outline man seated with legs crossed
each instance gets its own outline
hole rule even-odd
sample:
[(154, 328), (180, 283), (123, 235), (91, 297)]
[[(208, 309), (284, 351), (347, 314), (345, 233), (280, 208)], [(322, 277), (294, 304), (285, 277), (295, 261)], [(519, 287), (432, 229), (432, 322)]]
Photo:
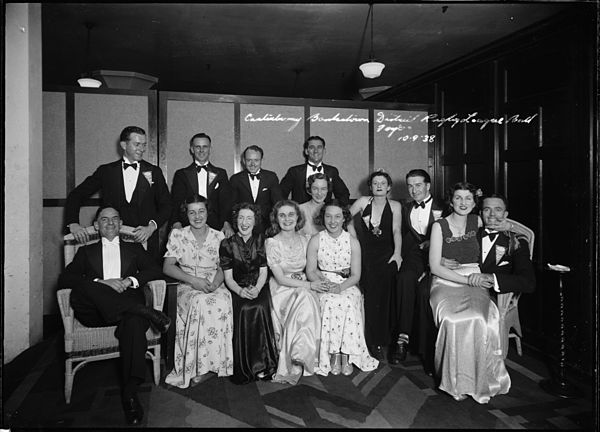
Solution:
[(99, 207), (94, 224), (101, 238), (99, 242), (79, 248), (73, 260), (65, 269), (59, 279), (59, 287), (72, 289), (70, 300), (76, 318), (84, 325), (90, 327), (117, 326), (115, 334), (119, 341), (123, 380), (122, 403), (127, 422), (132, 425), (142, 423), (143, 411), (137, 396), (137, 388), (144, 381), (146, 373), (145, 355), (147, 348), (146, 332), (151, 323), (161, 333), (166, 332), (171, 322), (165, 314), (152, 308), (152, 294), (146, 285), (149, 281), (163, 278), (160, 268), (150, 254), (138, 243), (119, 242), (119, 233), (122, 223), (119, 213), (113, 207)]

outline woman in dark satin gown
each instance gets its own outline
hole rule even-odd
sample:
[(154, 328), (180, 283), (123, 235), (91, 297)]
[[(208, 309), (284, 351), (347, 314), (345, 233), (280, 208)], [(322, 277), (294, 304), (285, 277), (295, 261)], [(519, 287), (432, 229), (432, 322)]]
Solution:
[(360, 286), (364, 296), (365, 322), (365, 336), (367, 345), (372, 356), (379, 360), (383, 359), (382, 347), (390, 344), (391, 338), (390, 317), (391, 297), (396, 281), (396, 274), (401, 264), (401, 206), (399, 202), (387, 198), (392, 186), (391, 177), (381, 169), (372, 173), (369, 177), (368, 184), (371, 191), (371, 196), (362, 196), (355, 201), (350, 210), (353, 216), (360, 212), (360, 222), (355, 227), (362, 251), (362, 272), (360, 282)]
[(244, 384), (260, 379), (270, 379), (277, 367), (278, 357), (270, 307), (271, 300), (269, 286), (265, 286), (267, 279), (267, 263), (263, 235), (253, 233), (256, 220), (260, 219), (259, 209), (252, 204), (242, 203), (235, 206), (233, 210), (233, 228), (236, 233), (229, 238), (222, 240), (219, 251), (221, 268), (223, 269), (227, 287), (232, 291), (234, 329), (233, 334), (233, 372), (232, 381), (237, 384)]

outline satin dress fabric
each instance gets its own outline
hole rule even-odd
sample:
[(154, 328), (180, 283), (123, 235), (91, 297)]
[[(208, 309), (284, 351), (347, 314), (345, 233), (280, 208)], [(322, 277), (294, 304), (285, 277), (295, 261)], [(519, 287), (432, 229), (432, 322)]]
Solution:
[[(269, 283), (272, 301), (272, 318), (279, 355), (279, 359), (276, 373), (271, 381), (295, 385), (302, 376), (310, 376), (316, 372), (318, 365), (318, 350), (321, 325), (318, 300), (314, 294), (308, 288), (298, 288), (281, 285), (271, 276)], [(297, 279), (305, 280), (306, 253), (308, 242), (307, 237), (297, 234), (297, 241), (289, 247), (277, 238), (270, 238), (266, 240), (265, 244), (268, 266), (279, 265), (285, 276)]]
[[(174, 368), (165, 379), (165, 383), (182, 388), (188, 387), (191, 381), (208, 372), (213, 372), (221, 376), (230, 376), (233, 372), (233, 350), (232, 346), (233, 326), (233, 315), (230, 291), (222, 284), (214, 291), (210, 293), (200, 292), (184, 282), (177, 285), (177, 308), (174, 362)], [(219, 245), (224, 237), (223, 233), (210, 228), (204, 243), (200, 246), (191, 231), (191, 226), (180, 229), (173, 229), (169, 236), (165, 257), (176, 258), (182, 270), (188, 274), (213, 280), (217, 272), (219, 261)]]
[[(361, 293), (357, 286), (352, 286), (343, 290), (340, 294), (326, 293), (317, 293), (321, 314), (321, 337), (318, 374), (327, 375), (331, 371), (330, 354), (341, 353), (349, 355), (349, 361), (363, 371), (372, 371), (378, 367), (379, 362), (369, 354), (364, 337), (363, 301)], [(317, 258), (318, 268), (327, 279), (336, 283), (342, 283), (345, 279), (344, 275), (349, 273), (351, 261), (351, 252), (350, 235), (347, 231), (343, 231), (338, 238), (334, 238), (326, 231), (322, 231), (316, 235), (319, 235), (319, 244)]]
[[(489, 296), (489, 290), (457, 283), (433, 276), (430, 294), (430, 302), (436, 326), (439, 328), (435, 347), (435, 372), (441, 379), (439, 387), (459, 401), (470, 395), (478, 403), (485, 404), (495, 395), (508, 393), (511, 383), (510, 377), (504, 363), (501, 344), (498, 308)], [(477, 216), (469, 215), (466, 232), (463, 237), (452, 237), (447, 220), (443, 219), (439, 222), (442, 228), (443, 242), (442, 257), (456, 259), (461, 263), (461, 267), (454, 271), (465, 276), (474, 273), (481, 273), (477, 263), (462, 263), (461, 260), (471, 259), (476, 261), (479, 253), (479, 247), (475, 233), (477, 229)]]
[(392, 294), (395, 289), (396, 281), (397, 266), (395, 262), (387, 263), (394, 251), (394, 244), (392, 224), (393, 216), (390, 204), (387, 200), (381, 218), (379, 225), (375, 227), (371, 222), (372, 198), (361, 214), (360, 228), (357, 232), (362, 252), (362, 270), (360, 284), (364, 297), (365, 323), (365, 336), (367, 345), (388, 346), (391, 340), (391, 330)]
[[(233, 306), (233, 353), (234, 359), (232, 381), (237, 384), (244, 384), (258, 380), (257, 375), (262, 372), (266, 376), (262, 379), (269, 379), (275, 372), (277, 365), (278, 355), (271, 315), (271, 297), (268, 283), (265, 283), (256, 299), (245, 299), (235, 293), (231, 293)], [(236, 234), (231, 237), (222, 241), (219, 252), (221, 266), (223, 270), (232, 270), (233, 278), (242, 288), (256, 285), (261, 267), (267, 268), (267, 263), (263, 236), (256, 233), (245, 242), (240, 235)]]

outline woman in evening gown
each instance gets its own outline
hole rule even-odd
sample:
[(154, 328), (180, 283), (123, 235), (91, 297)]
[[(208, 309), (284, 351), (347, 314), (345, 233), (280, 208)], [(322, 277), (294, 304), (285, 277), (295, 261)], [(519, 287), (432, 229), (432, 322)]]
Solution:
[(326, 287), (326, 281), (310, 282), (305, 278), (306, 254), (308, 241), (306, 237), (298, 233), (304, 222), (297, 203), (290, 200), (283, 200), (276, 203), (270, 215), (271, 223), (269, 233), (272, 237), (267, 239), (265, 243), (267, 261), (272, 273), (269, 283), (272, 300), (272, 317), (279, 354), (279, 359), (276, 374), (272, 377), (274, 382), (296, 384), (302, 375), (313, 375), (318, 365), (318, 355), (320, 327), (319, 305), (316, 296), (311, 292), (311, 288)]
[(206, 223), (208, 210), (206, 198), (199, 195), (188, 197), (182, 206), (189, 221), (190, 225), (180, 229), (174, 228), (169, 235), (163, 268), (164, 274), (180, 281), (177, 287), (177, 311), (174, 362), (174, 368), (165, 379), (166, 383), (182, 388), (197, 384), (214, 375), (227, 376), (233, 374), (233, 351), (232, 346), (233, 326), (231, 296), (229, 291), (223, 284), (223, 273), (219, 266), (219, 246), (224, 234), (211, 228)]
[(396, 282), (396, 275), (401, 264), (401, 206), (399, 202), (386, 198), (392, 186), (392, 180), (388, 173), (380, 170), (374, 172), (369, 176), (368, 185), (371, 191), (371, 197), (362, 196), (355, 201), (350, 209), (352, 216), (360, 212), (360, 221), (354, 225), (362, 249), (362, 272), (360, 280), (360, 286), (364, 295), (365, 323), (365, 336), (368, 347), (372, 355), (379, 360), (383, 359), (382, 346), (390, 345), (391, 337), (390, 318), (391, 298)]
[(339, 200), (335, 199), (325, 203), (321, 209), (319, 219), (326, 229), (312, 237), (308, 245), (306, 274), (309, 280), (314, 281), (325, 279), (330, 282), (326, 288), (315, 287), (319, 300), (321, 315), (321, 340), (319, 352), (319, 374), (326, 375), (330, 372), (334, 375), (340, 374), (351, 375), (353, 371), (353, 364), (363, 371), (371, 371), (377, 368), (379, 361), (369, 355), (364, 336), (363, 304), (361, 293), (357, 285), (361, 272), (361, 251), (359, 241), (349, 234), (346, 228), (351, 219), (348, 207), (341, 204)]
[[(435, 348), (435, 374), (441, 379), (439, 388), (460, 401), (470, 396), (479, 403), (487, 403), (493, 395), (508, 393), (511, 382), (503, 360), (499, 324), (499, 312), (488, 291), (493, 285), (487, 284), (485, 288), (476, 287), (472, 274), (481, 273), (478, 265), (479, 245), (476, 234), (481, 221), (477, 215), (471, 213), (475, 207), (476, 188), (465, 182), (455, 184), (449, 197), (452, 214), (435, 222), (432, 227), (429, 257), (430, 266), (433, 277), (430, 294), (430, 303), (438, 332)], [(453, 269), (442, 266), (442, 258), (457, 261), (460, 265)]]
[(258, 379), (270, 379), (277, 367), (278, 354), (275, 341), (275, 335), (271, 318), (271, 297), (267, 281), (267, 262), (265, 252), (263, 235), (252, 232), (258, 219), (260, 221), (260, 208), (248, 203), (234, 205), (232, 218), (235, 234), (221, 242), (219, 253), (226, 285), (232, 292), (234, 326), (233, 331), (233, 356), (234, 356), (232, 381), (237, 384), (245, 384)]
[(312, 198), (308, 201), (299, 205), (301, 211), (305, 220), (304, 226), (300, 229), (299, 233), (306, 235), (309, 240), (314, 234), (315, 234), (323, 230), (325, 228), (320, 224), (315, 224), (315, 219), (319, 214), (321, 208), (328, 193), (331, 189), (331, 183), (324, 173), (317, 173), (308, 177), (307, 182), (307, 189), (308, 193)]

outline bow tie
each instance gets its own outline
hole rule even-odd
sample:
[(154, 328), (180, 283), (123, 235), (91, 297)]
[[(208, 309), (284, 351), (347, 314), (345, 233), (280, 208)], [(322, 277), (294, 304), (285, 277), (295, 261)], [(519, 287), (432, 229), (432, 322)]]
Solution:
[(249, 172), (248, 173), (248, 174), (252, 181), (253, 180), (258, 179), (260, 180), (260, 173), (254, 174), (253, 174)]
[(426, 200), (419, 203), (415, 201), (413, 204), (413, 206), (415, 209), (419, 207), (420, 207), (423, 209), (424, 209), (427, 203), (432, 200), (432, 197), (430, 195), (429, 199)]
[(323, 167), (322, 165), (317, 166), (313, 164), (309, 163), (308, 164), (311, 168), (312, 166), (312, 171), (315, 172), (315, 171), (320, 172), (322, 171)]
[(207, 166), (209, 165), (207, 164), (205, 165), (196, 165), (196, 169), (198, 173), (202, 170), (204, 169), (204, 170), (208, 172)]
[(497, 232), (489, 232), (486, 228), (482, 234), (482, 239), (488, 236), (490, 240), (491, 241), (493, 242), (496, 238), (499, 233)]
[(138, 163), (132, 163), (130, 164), (126, 162), (123, 162), (123, 169), (125, 170), (130, 167), (131, 167), (135, 170), (137, 170)]

